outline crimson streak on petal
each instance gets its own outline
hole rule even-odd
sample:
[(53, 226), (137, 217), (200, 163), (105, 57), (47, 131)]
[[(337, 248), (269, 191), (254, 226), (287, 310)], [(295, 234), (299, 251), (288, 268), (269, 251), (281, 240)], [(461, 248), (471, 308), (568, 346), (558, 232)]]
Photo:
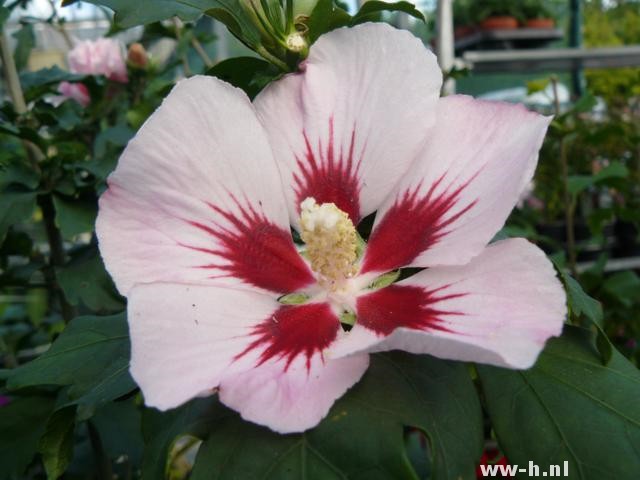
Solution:
[(298, 306), (282, 306), (269, 318), (255, 327), (251, 335), (258, 337), (237, 358), (241, 357), (253, 350), (261, 351), (258, 362), (258, 366), (271, 359), (286, 360), (285, 372), (298, 355), (305, 355), (307, 369), (310, 369), (312, 357), (316, 354), (322, 355), (322, 351), (330, 345), (336, 338), (340, 322), (327, 303), (312, 303)]
[(357, 174), (359, 167), (359, 162), (354, 162), (355, 129), (352, 131), (349, 152), (340, 151), (337, 159), (334, 147), (334, 134), (333, 119), (329, 120), (329, 138), (325, 149), (319, 139), (317, 150), (320, 158), (316, 158), (306, 132), (302, 133), (305, 142), (306, 152), (302, 158), (297, 157), (299, 172), (294, 175), (295, 187), (298, 205), (308, 197), (313, 197), (318, 204), (327, 203), (333, 203), (340, 209), (349, 215), (353, 223), (357, 225), (360, 219), (360, 211), (359, 196), (360, 188)]
[(445, 331), (451, 331), (446, 325), (446, 316), (455, 315), (464, 315), (460, 312), (443, 310), (435, 305), (440, 302), (464, 296), (464, 294), (441, 294), (449, 287), (446, 286), (431, 290), (416, 286), (391, 285), (387, 287), (359, 297), (357, 301), (357, 311), (358, 323), (364, 327), (375, 332), (380, 335), (388, 336), (397, 328), (402, 327), (426, 331), (432, 330)]
[(423, 252), (435, 244), (448, 233), (447, 228), (476, 204), (475, 200), (466, 205), (454, 214), (447, 217), (447, 213), (458, 203), (461, 192), (468, 186), (468, 181), (452, 191), (446, 190), (437, 196), (433, 193), (443, 180), (444, 176), (438, 179), (424, 196), (419, 195), (420, 185), (412, 191), (405, 191), (403, 195), (398, 197), (371, 235), (361, 269), (362, 273), (389, 271), (409, 265)]
[[(296, 250), (290, 233), (275, 225), (252, 207), (245, 208), (238, 204), (241, 214), (237, 216), (209, 203), (209, 207), (229, 222), (229, 228), (224, 228), (218, 225), (210, 226), (200, 222), (188, 221), (190, 225), (212, 236), (219, 242), (217, 247), (211, 248), (183, 245), (188, 248), (219, 257), (223, 260), (197, 267), (204, 269), (216, 269), (225, 272), (224, 277), (234, 277), (254, 286), (278, 293), (289, 293), (303, 288), (314, 282), (313, 274)], [(212, 278), (218, 278), (215, 274)]]

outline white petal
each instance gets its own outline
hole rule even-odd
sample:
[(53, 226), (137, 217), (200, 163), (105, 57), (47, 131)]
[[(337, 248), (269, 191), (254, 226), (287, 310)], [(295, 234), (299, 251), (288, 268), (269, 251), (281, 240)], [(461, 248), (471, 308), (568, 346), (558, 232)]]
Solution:
[(312, 281), (309, 269), (294, 250), (280, 179), (266, 136), (247, 97), (242, 91), (211, 77), (196, 76), (178, 83), (157, 111), (151, 116), (125, 150), (114, 173), (109, 178), (109, 188), (101, 197), (96, 229), (106, 266), (121, 293), (126, 295), (134, 284), (161, 281), (213, 285), (248, 285), (278, 292), (292, 291)]
[(462, 265), (480, 253), (502, 226), (534, 173), (539, 151), (550, 119), (529, 111), (523, 106), (477, 100), (463, 96), (451, 96), (440, 100), (436, 125), (412, 170), (403, 178), (396, 192), (377, 213), (375, 226), (368, 245), (363, 263), (363, 272), (383, 272), (406, 266)]
[(291, 223), (297, 226), (300, 202), (312, 196), (319, 203), (333, 203), (349, 214), (354, 222), (377, 209), (409, 167), (423, 143), (427, 132), (434, 122), (436, 105), (443, 77), (434, 56), (419, 40), (409, 33), (378, 23), (335, 30), (320, 37), (312, 47), (300, 73), (289, 75), (267, 87), (255, 100), (256, 109), (269, 134), (285, 185), (290, 186), (286, 191)]

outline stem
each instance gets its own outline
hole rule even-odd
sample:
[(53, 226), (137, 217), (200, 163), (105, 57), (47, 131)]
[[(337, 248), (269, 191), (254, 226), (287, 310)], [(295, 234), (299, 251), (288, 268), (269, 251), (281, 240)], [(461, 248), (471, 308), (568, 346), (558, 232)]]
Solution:
[[(0, 56), (2, 57), (3, 69), (8, 91), (12, 101), (15, 110), (18, 115), (24, 115), (27, 111), (27, 107), (12, 52), (6, 37), (6, 33), (4, 31), (0, 33)], [(32, 166), (36, 172), (40, 170), (39, 163), (45, 156), (36, 145), (29, 141), (23, 140), (22, 142)]]
[(57, 11), (54, 0), (48, 0), (52, 10), (51, 20), (55, 21), (55, 28), (63, 37), (67, 46), (69, 49), (73, 48), (73, 43), (63, 23), (61, 23)]
[(72, 305), (68, 302), (64, 293), (57, 280), (55, 269), (62, 266), (66, 263), (66, 254), (64, 248), (61, 232), (55, 223), (55, 209), (51, 193), (38, 196), (38, 204), (42, 211), (45, 228), (50, 250), (50, 255), (49, 268), (45, 269), (44, 274), (51, 290), (57, 297), (59, 301), (62, 316), (65, 323), (68, 323), (75, 315), (75, 310)]
[(207, 53), (198, 39), (196, 37), (192, 38), (191, 43), (197, 53), (203, 61), (206, 67), (209, 68), (213, 67), (214, 63)]
[[(183, 70), (186, 77), (190, 77), (192, 74), (192, 72), (189, 64), (187, 55), (183, 52), (180, 56), (181, 61), (183, 66)], [(179, 46), (182, 36), (182, 23), (178, 17), (174, 17), (173, 21), (175, 28), (176, 37)]]
[[(560, 139), (560, 161), (563, 186), (565, 222), (566, 228), (568, 263), (571, 274), (575, 277), (577, 275), (576, 262), (576, 251), (574, 226), (575, 206), (575, 202), (569, 190), (569, 172), (568, 157), (566, 137), (563, 135)], [(559, 116), (561, 112), (558, 91), (558, 78), (552, 75), (551, 80), (553, 90), (555, 114)]]

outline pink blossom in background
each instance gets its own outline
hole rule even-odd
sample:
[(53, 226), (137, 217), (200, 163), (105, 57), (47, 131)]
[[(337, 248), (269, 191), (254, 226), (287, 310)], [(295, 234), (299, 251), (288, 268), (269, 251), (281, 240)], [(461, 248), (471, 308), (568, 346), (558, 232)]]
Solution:
[(88, 75), (103, 75), (114, 81), (124, 83), (128, 82), (128, 78), (124, 54), (124, 47), (119, 41), (109, 38), (100, 38), (93, 41), (81, 41), (69, 52), (67, 57), (70, 71), (74, 73)]
[(60, 83), (58, 90), (62, 97), (66, 99), (72, 99), (76, 101), (80, 104), (85, 107), (89, 105), (90, 101), (90, 95), (88, 89), (84, 84), (80, 83), (73, 83), (65, 81)]
[(0, 395), (0, 407), (2, 407), (10, 403), (10, 398), (6, 396)]
[[(100, 200), (97, 230), (103, 259), (120, 292), (127, 297), (132, 348), (131, 371), (149, 406), (166, 410), (218, 388), (220, 400), (246, 418), (282, 433), (303, 431), (316, 426), (339, 397), (359, 380), (368, 367), (369, 353), (396, 349), (520, 369), (532, 366), (548, 338), (560, 334), (566, 313), (565, 294), (552, 266), (541, 250), (522, 238), (488, 244), (503, 224), (533, 176), (539, 152), (550, 119), (510, 104), (474, 100), (466, 96), (438, 97), (443, 79), (434, 55), (412, 34), (381, 24), (365, 24), (349, 29), (338, 29), (317, 39), (300, 71), (272, 83), (251, 103), (243, 92), (216, 78), (197, 76), (180, 82), (126, 148)], [(375, 224), (366, 245), (354, 226), (376, 211)], [(403, 267), (423, 267), (422, 271), (399, 282), (394, 272)], [(297, 229), (305, 245), (294, 245), (290, 228)]]

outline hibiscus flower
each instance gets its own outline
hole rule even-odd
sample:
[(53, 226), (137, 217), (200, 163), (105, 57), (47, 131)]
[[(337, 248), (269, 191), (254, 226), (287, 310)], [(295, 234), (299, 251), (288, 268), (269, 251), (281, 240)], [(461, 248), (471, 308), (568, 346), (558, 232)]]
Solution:
[[(131, 373), (144, 394), (146, 404), (164, 410), (217, 390), (220, 400), (247, 419), (280, 432), (297, 432), (316, 426), (334, 402), (361, 378), (368, 366), (370, 352), (397, 349), (514, 368), (530, 368), (549, 337), (560, 334), (565, 314), (565, 294), (550, 262), (537, 247), (519, 238), (489, 244), (531, 179), (549, 120), (520, 106), (475, 100), (462, 95), (439, 99), (442, 77), (434, 55), (409, 33), (380, 23), (329, 32), (316, 41), (299, 71), (272, 83), (251, 103), (243, 92), (215, 78), (198, 76), (180, 82), (126, 148), (101, 200), (97, 228), (101, 252), (120, 292), (127, 297), (132, 350)], [(355, 227), (375, 211), (373, 230), (365, 243)], [(396, 282), (398, 269), (420, 267), (420, 272)]]

